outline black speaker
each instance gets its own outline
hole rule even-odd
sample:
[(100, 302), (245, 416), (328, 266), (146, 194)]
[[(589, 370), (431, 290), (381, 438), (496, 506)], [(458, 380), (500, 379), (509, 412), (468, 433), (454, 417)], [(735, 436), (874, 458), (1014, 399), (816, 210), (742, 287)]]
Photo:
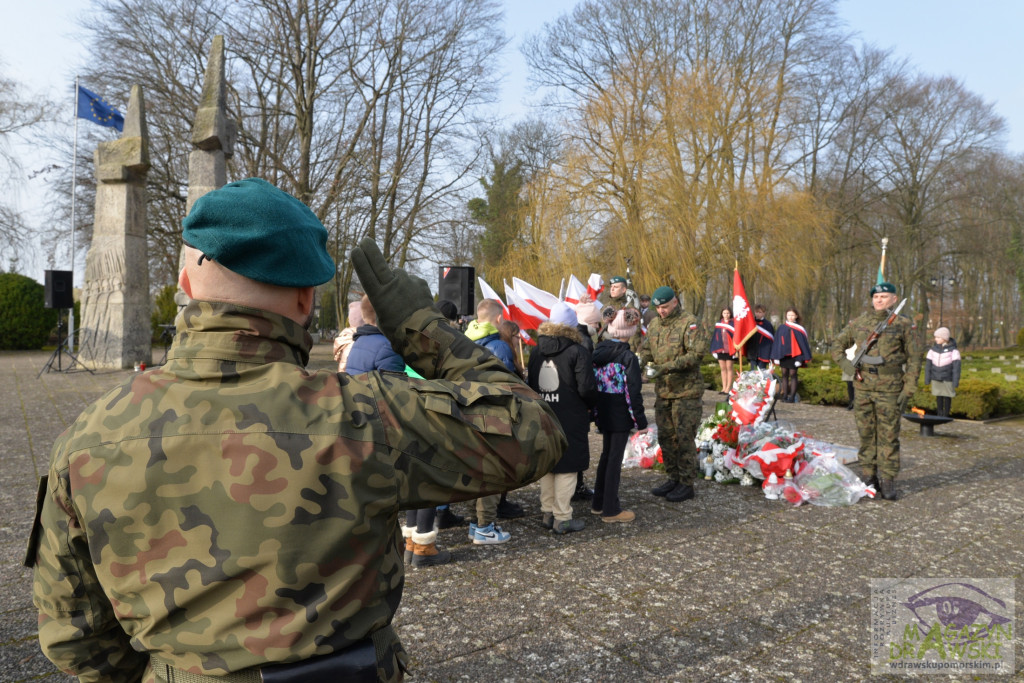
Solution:
[(73, 271), (53, 270), (45, 270), (45, 299), (44, 306), (48, 309), (73, 309)]
[(446, 299), (455, 303), (461, 316), (475, 316), (475, 302), (474, 289), (475, 267), (439, 266), (439, 279), (438, 296), (439, 300)]

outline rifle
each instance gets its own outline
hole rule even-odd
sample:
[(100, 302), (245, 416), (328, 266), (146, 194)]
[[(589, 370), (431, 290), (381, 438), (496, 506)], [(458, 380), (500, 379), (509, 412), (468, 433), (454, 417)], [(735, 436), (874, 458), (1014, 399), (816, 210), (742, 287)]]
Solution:
[(860, 369), (861, 364), (874, 365), (881, 365), (885, 360), (880, 356), (866, 356), (867, 353), (877, 341), (882, 333), (895, 319), (907, 301), (905, 297), (895, 308), (885, 320), (881, 321), (869, 337), (852, 361), (855, 371), (855, 377), (857, 381), (863, 381)]

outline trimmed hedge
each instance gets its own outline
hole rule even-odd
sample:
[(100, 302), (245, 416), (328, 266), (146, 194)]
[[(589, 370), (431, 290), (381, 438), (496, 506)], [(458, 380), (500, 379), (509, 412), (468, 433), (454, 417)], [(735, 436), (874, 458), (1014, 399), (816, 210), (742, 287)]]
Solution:
[[(973, 419), (987, 419), (993, 416), (1024, 414), (1024, 382), (995, 382), (964, 376), (957, 390), (957, 396), (952, 400), (951, 412), (954, 417)], [(847, 389), (840, 368), (833, 363), (826, 369), (819, 363), (824, 358), (815, 358), (815, 362), (811, 367), (801, 368), (798, 375), (799, 385), (798, 392), (803, 403), (823, 405), (846, 406), (848, 402)], [(936, 400), (929, 385), (920, 384), (909, 405), (935, 412)], [(710, 389), (721, 391), (721, 386), (719, 365), (705, 364), (701, 366), (702, 376)]]
[(0, 350), (34, 350), (42, 348), (57, 323), (58, 311), (53, 309), (46, 309), (44, 305), (45, 289), (43, 285), (26, 276), (15, 273), (0, 273)]
[[(1024, 382), (1002, 384), (973, 378), (965, 378), (961, 381), (951, 405), (951, 416), (972, 419), (986, 419), (996, 415), (1011, 415), (1024, 413)], [(846, 384), (841, 380), (841, 370), (833, 365), (830, 369), (814, 368), (801, 370), (799, 377), (799, 393), (803, 402), (816, 404), (845, 406), (847, 402)], [(909, 405), (932, 411), (936, 411), (936, 398), (932, 395), (930, 385), (919, 384)]]

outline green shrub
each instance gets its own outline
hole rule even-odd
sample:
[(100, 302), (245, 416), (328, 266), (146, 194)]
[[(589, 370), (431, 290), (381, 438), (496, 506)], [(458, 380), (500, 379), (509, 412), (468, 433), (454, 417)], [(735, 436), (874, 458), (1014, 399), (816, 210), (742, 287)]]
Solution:
[(1024, 349), (1024, 325), (1018, 331), (1016, 338), (1016, 346), (1021, 349)]
[[(951, 411), (954, 416), (963, 416), (969, 419), (986, 419), (996, 413), (1000, 396), (1000, 386), (996, 383), (973, 379), (963, 379), (957, 389), (957, 396), (952, 400)], [(935, 405), (934, 397), (931, 406)]]
[(826, 370), (821, 368), (811, 369), (801, 369), (798, 373), (798, 392), (802, 402), (824, 405), (847, 405), (848, 401), (847, 387), (841, 378), (841, 370), (834, 366)]
[(0, 350), (29, 350), (40, 349), (46, 342), (57, 321), (59, 311), (44, 308), (45, 287), (27, 276), (14, 273), (1, 273), (0, 278)]
[(999, 386), (999, 398), (996, 415), (1019, 415), (1024, 414), (1024, 383), (1018, 382), (1007, 383)]
[(177, 284), (170, 284), (162, 288), (154, 299), (151, 314), (151, 328), (152, 342), (157, 343), (161, 342), (163, 330), (160, 326), (166, 324), (173, 324), (176, 317), (178, 308), (174, 298), (177, 288)]

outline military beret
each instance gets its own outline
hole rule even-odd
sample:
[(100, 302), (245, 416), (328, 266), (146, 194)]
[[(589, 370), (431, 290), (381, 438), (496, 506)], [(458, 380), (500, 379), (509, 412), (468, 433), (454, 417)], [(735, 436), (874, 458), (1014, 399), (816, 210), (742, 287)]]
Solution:
[(319, 285), (331, 279), (335, 273), (335, 265), (326, 248), (328, 232), (318, 218), (305, 204), (262, 179), (250, 178), (228, 184), (199, 198), (182, 224), (184, 242), (230, 270), (256, 281), (287, 287), (306, 287)]
[(609, 279), (609, 284), (615, 284), (619, 283), (626, 284), (626, 279), (620, 276), (614, 276)]
[(883, 282), (877, 284), (871, 288), (870, 293), (872, 295), (879, 293), (887, 293), (894, 294), (896, 293), (896, 289), (894, 285), (888, 282)]
[(659, 306), (669, 302), (676, 296), (674, 291), (669, 286), (663, 286), (654, 290), (651, 299), (651, 303), (656, 306)]

